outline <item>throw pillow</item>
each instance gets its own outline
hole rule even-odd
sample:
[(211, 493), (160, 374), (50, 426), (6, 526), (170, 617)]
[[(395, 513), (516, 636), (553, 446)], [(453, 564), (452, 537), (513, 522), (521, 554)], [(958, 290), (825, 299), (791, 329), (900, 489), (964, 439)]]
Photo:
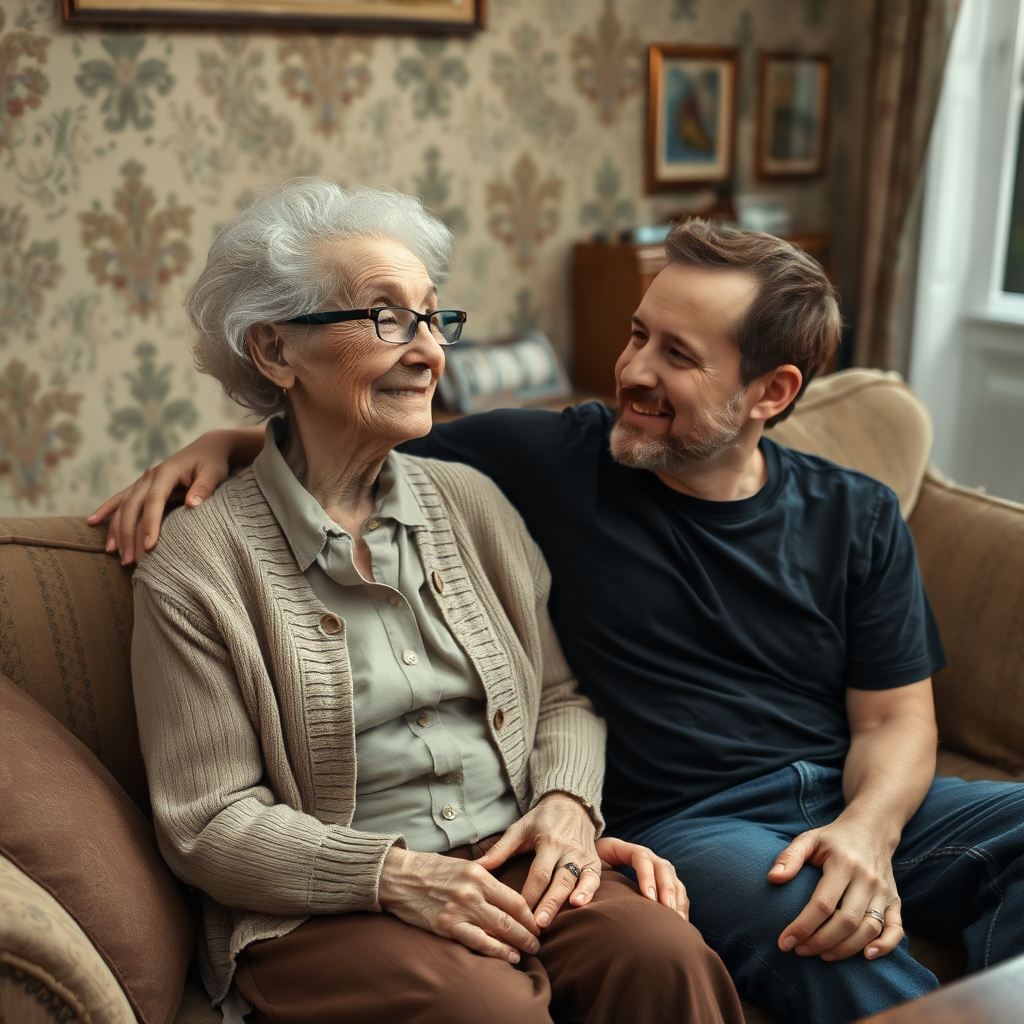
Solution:
[(196, 937), (196, 923), (182, 888), (160, 856), (151, 825), (94, 755), (9, 678), (0, 674), (0, 852), (56, 899), (79, 924), (118, 980), (142, 1024), (169, 1024), (176, 1012)]

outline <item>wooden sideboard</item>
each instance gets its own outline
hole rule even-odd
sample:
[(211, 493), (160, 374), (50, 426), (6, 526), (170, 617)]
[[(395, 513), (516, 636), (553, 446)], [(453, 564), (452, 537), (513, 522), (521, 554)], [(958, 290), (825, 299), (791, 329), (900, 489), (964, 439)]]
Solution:
[[(663, 246), (622, 243), (581, 242), (574, 245), (573, 286), (573, 365), (571, 374), (575, 387), (581, 391), (606, 393), (612, 390), (614, 365), (629, 339), (631, 317), (653, 279), (666, 263)], [(832, 234), (786, 235), (787, 240), (799, 246), (820, 262), (831, 278), (833, 241)]]

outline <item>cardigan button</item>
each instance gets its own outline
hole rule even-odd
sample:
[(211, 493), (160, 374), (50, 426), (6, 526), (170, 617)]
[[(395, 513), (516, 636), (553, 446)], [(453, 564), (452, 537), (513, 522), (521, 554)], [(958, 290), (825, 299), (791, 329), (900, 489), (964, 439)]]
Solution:
[(495, 713), (492, 719), (495, 730), (501, 730), (505, 721), (505, 714), (502, 709), (498, 709)]
[(432, 580), (434, 588), (439, 594), (443, 594), (444, 590), (444, 582), (439, 573), (436, 570), (432, 572)]
[(322, 630), (329, 635), (335, 635), (341, 632), (343, 628), (343, 624), (341, 620), (337, 615), (331, 614), (326, 614), (321, 618), (320, 623)]

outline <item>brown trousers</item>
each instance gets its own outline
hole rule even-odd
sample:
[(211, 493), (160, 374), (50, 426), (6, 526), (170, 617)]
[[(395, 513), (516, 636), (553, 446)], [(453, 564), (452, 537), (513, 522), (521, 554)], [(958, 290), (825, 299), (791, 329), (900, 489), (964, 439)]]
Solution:
[[(242, 995), (253, 1004), (255, 1024), (549, 1024), (742, 1024), (743, 1016), (734, 987), (720, 959), (704, 943), (699, 933), (676, 913), (641, 896), (636, 887), (617, 872), (607, 871), (591, 904), (576, 909), (565, 905), (541, 937), (541, 951), (535, 956), (524, 954), (518, 966), (476, 954), (457, 943), (409, 925), (387, 913), (359, 913), (313, 917), (288, 935), (251, 944), (239, 955), (235, 982)], [(497, 871), (496, 878), (519, 891), (524, 886), (531, 858), (519, 856)]]

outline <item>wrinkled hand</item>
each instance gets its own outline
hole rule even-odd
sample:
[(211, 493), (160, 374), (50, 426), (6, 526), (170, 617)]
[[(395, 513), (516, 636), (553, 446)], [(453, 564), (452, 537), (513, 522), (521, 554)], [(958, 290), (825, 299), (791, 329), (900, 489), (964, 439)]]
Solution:
[[(536, 921), (541, 928), (547, 927), (568, 898), (575, 905), (587, 904), (600, 885), (601, 861), (594, 846), (595, 827), (589, 813), (577, 799), (563, 793), (549, 793), (534, 808), (510, 827), (496, 843), (475, 863), (491, 872), (515, 854), (531, 851), (535, 854), (522, 894), (529, 908), (534, 910)], [(581, 872), (578, 880), (569, 870), (562, 866), (568, 862), (575, 863)]]
[[(827, 826), (802, 833), (780, 854), (767, 877), (773, 883), (784, 883), (792, 879), (805, 862), (821, 867), (823, 874), (808, 904), (779, 936), (779, 947), (804, 956), (819, 955), (825, 961), (841, 960), (863, 950), (866, 957), (872, 959), (889, 954), (904, 937), (900, 902), (890, 862), (895, 847), (863, 827), (838, 821)], [(885, 925), (865, 913), (870, 909), (878, 910), (884, 915)]]
[(539, 929), (527, 904), (521, 895), (497, 880), (479, 864), (438, 854), (420, 853), (393, 847), (385, 857), (379, 881), (378, 900), (382, 907), (406, 923), (460, 943), (473, 951), (515, 964), (520, 961), (520, 952), (535, 953), (539, 948)]
[(596, 849), (604, 868), (613, 869), (622, 866), (629, 866), (635, 871), (640, 892), (649, 898), (677, 911), (684, 920), (688, 920), (689, 902), (685, 887), (678, 878), (673, 863), (655, 854), (648, 848), (613, 837), (604, 837), (596, 842)]
[(231, 431), (212, 431), (205, 434), (180, 451), (147, 470), (133, 483), (106, 501), (88, 517), (88, 522), (94, 525), (111, 515), (105, 550), (111, 553), (118, 550), (123, 565), (128, 565), (153, 548), (159, 535), (165, 507), (172, 493), (179, 488), (187, 488), (185, 507), (195, 507), (208, 498), (229, 473), (232, 452)]

